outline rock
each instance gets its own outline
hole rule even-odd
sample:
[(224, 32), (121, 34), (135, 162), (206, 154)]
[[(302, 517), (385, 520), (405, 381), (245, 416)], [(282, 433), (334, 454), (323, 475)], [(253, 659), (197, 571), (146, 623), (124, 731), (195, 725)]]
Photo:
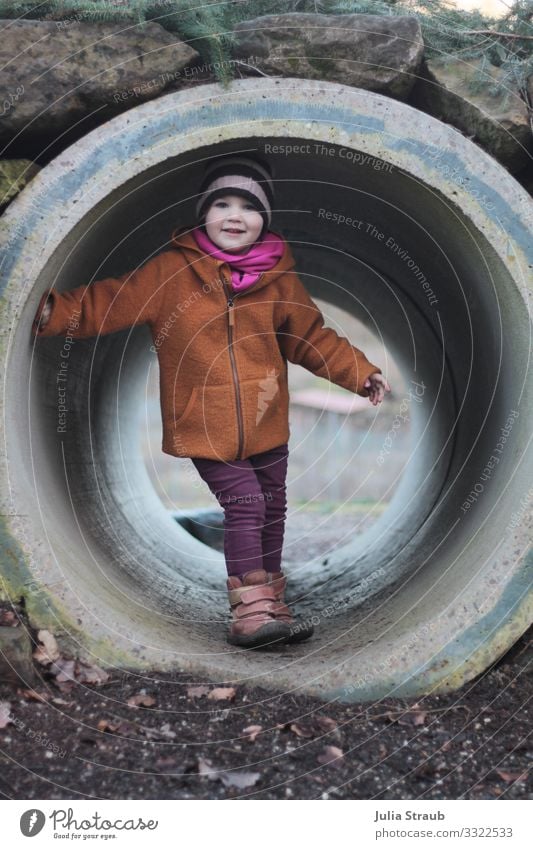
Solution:
[(41, 168), (30, 160), (24, 159), (0, 159), (0, 209), (6, 206), (24, 187), (39, 171)]
[(0, 104), (0, 141), (19, 153), (33, 141), (43, 147), (43, 143), (58, 136), (78, 123), (82, 124), (78, 134), (86, 133), (96, 122), (101, 123), (121, 111), (153, 98), (180, 79), (184, 68), (199, 59), (199, 53), (154, 22), (134, 27), (118, 23), (87, 23), (75, 21), (4, 20), (0, 24), (6, 36), (0, 42), (3, 100)]
[(36, 682), (36, 675), (32, 659), (32, 644), (29, 636), (24, 627), (0, 627), (0, 681), (20, 686), (33, 686)]
[[(233, 32), (236, 42), (233, 48), (234, 58), (244, 61), (249, 57), (250, 63), (264, 73), (290, 77), (327, 80), (386, 94), (399, 99), (406, 99), (414, 84), (417, 71), (423, 57), (424, 46), (418, 19), (407, 16), (382, 16), (367, 14), (353, 14), (331, 15), (307, 13), (288, 13), (269, 15), (242, 22), (236, 26)], [(242, 73), (246, 72), (245, 66), (238, 66)]]
[(504, 92), (496, 93), (495, 84), (502, 82), (506, 76), (500, 68), (488, 65), (482, 68), (481, 61), (466, 62), (447, 58), (424, 61), (410, 102), (414, 106), (455, 127), (475, 141), (510, 171), (514, 173), (524, 168), (533, 155), (533, 139), (528, 109), (515, 84), (507, 78)]

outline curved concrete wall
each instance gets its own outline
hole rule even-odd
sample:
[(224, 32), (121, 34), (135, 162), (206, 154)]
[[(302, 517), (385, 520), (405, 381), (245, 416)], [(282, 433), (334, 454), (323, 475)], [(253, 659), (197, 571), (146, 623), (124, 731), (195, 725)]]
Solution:
[[(64, 644), (102, 664), (198, 670), (222, 678), (352, 700), (453, 689), (485, 669), (525, 631), (531, 621), (530, 488), (531, 381), (527, 381), (531, 334), (526, 292), (531, 280), (531, 199), (494, 160), (452, 128), (387, 97), (330, 83), (260, 78), (174, 93), (133, 109), (86, 136), (47, 166), (1, 217), (4, 276), (2, 340), (5, 460), (3, 464), (4, 592), (25, 597), (33, 623), (63, 634)], [(273, 226), (288, 237), (309, 292), (352, 311), (388, 344), (410, 385), (403, 412), (411, 418), (413, 441), (409, 465), (388, 508), (369, 531), (342, 541), (329, 558), (308, 562), (303, 539), (301, 564), (292, 574), (292, 596), (319, 623), (314, 640), (273, 653), (240, 652), (225, 643), (227, 608), (222, 555), (191, 536), (163, 509), (150, 484), (140, 454), (138, 432), (148, 371), (157, 365), (147, 327), (71, 344), (62, 337), (34, 342), (29, 330), (40, 296), (51, 283), (62, 289), (127, 270), (165, 246), (172, 228), (192, 221), (196, 187), (205, 164), (212, 156), (239, 150), (265, 153), (274, 164), (278, 199)], [(364, 440), (353, 454), (354, 498), (358, 490), (357, 453), (365, 450)]]

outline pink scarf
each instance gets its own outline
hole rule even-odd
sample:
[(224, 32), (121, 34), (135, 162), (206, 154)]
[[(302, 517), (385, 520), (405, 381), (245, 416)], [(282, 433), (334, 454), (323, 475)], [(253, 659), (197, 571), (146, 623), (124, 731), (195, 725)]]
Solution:
[(232, 286), (235, 291), (244, 290), (257, 281), (261, 273), (274, 267), (284, 252), (284, 240), (271, 231), (267, 232), (262, 240), (254, 243), (246, 253), (239, 254), (224, 251), (217, 246), (200, 227), (195, 227), (192, 232), (197, 243), (202, 250), (216, 259), (227, 262), (231, 269)]

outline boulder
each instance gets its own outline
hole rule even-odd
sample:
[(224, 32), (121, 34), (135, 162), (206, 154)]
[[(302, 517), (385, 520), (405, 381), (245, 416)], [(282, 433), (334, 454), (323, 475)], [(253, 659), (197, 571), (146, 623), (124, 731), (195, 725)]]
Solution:
[[(533, 154), (533, 139), (528, 107), (516, 85), (499, 67), (481, 64), (481, 60), (468, 62), (450, 58), (439, 58), (425, 61), (422, 66), (420, 77), (413, 91), (410, 104), (455, 127), (481, 146), (510, 171), (515, 174), (530, 162)], [(503, 89), (498, 90), (499, 84), (503, 84)]]
[(90, 23), (74, 20), (50, 21), (18, 20), (4, 20), (0, 22), (4, 36), (0, 43), (0, 65), (2, 69), (2, 97), (0, 103), (0, 142), (10, 147), (2, 154), (36, 157), (46, 144), (77, 125), (81, 135), (116, 114), (157, 96), (167, 88), (181, 79), (184, 68), (199, 60), (199, 53), (156, 23), (125, 27), (124, 23)]
[(0, 159), (0, 209), (6, 206), (40, 170), (39, 166), (27, 159)]
[[(416, 78), (416, 74), (423, 57), (424, 46), (418, 19), (408, 16), (382, 16), (367, 14), (351, 14), (333, 15), (306, 13), (288, 13), (269, 15), (242, 22), (232, 31), (236, 41), (233, 47), (233, 58), (245, 62), (270, 75), (327, 80), (382, 93), (402, 100), (408, 97)], [(248, 72), (245, 65), (238, 65), (242, 73)]]

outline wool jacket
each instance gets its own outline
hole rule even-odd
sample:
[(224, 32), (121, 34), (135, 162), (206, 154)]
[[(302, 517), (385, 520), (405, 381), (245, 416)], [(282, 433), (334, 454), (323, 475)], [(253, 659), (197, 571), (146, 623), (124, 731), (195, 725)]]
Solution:
[[(309, 371), (366, 398), (369, 393), (362, 385), (371, 374), (382, 371), (346, 339), (324, 324), (324, 317), (296, 273), (292, 252), (286, 240), (283, 255), (269, 271), (263, 272), (256, 282), (241, 292), (233, 292), (229, 265), (201, 251), (192, 234), (183, 229), (172, 232), (171, 246), (135, 270), (115, 278), (107, 278), (60, 293), (55, 287), (42, 295), (33, 326), (33, 335), (45, 337), (67, 334), (74, 339), (87, 338), (119, 331), (135, 325), (148, 324), (159, 362), (161, 411), (163, 428), (162, 452), (178, 457), (208, 458), (223, 461), (245, 459), (289, 441), (287, 361), (301, 365)], [(51, 317), (43, 328), (37, 323), (48, 297), (51, 304)]]

